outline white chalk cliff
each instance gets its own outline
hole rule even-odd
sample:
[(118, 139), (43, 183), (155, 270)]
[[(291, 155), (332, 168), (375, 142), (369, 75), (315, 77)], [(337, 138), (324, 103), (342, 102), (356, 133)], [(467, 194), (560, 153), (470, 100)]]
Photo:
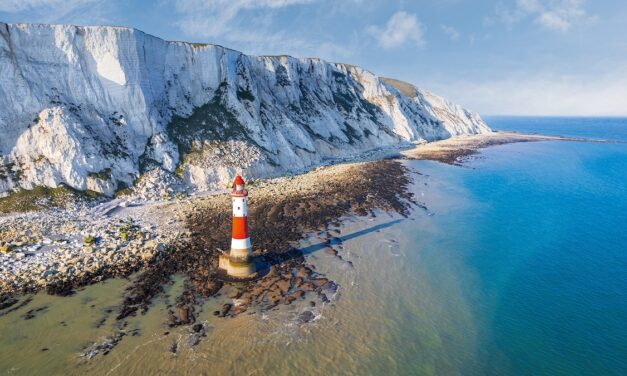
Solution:
[(300, 59), (287, 56), (250, 56), (219, 46), (166, 41), (131, 28), (0, 23), (0, 197), (21, 188), (29, 189), (39, 185), (55, 187), (63, 183), (79, 190), (90, 189), (110, 195), (121, 187), (134, 185), (139, 177), (152, 171), (155, 183), (170, 173), (189, 189), (207, 189), (223, 185), (237, 169), (252, 177), (266, 177), (304, 170), (331, 158), (357, 156), (370, 150), (413, 142), (438, 140), (461, 134), (490, 132), (489, 128), (478, 115), (433, 94), (399, 81), (383, 79), (359, 67), (327, 62), (314, 58)]

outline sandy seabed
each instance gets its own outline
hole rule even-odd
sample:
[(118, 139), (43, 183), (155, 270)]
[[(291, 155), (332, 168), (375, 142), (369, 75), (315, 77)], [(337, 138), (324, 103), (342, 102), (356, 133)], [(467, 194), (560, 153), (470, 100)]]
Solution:
[[(141, 257), (122, 257), (76, 279), (57, 273), (44, 286), (49, 293), (70, 294), (76, 289), (112, 276), (130, 278), (116, 314), (119, 330), (103, 343), (93, 346), (85, 351), (90, 356), (109, 352), (127, 333), (123, 330), (127, 317), (147, 313), (155, 298), (164, 294), (166, 288), (173, 283), (175, 276), (183, 276), (183, 287), (174, 301), (168, 304), (163, 320), (167, 326), (189, 325), (201, 337), (205, 328), (195, 320), (206, 299), (225, 294), (234, 300), (214, 312), (216, 316), (225, 317), (266, 312), (281, 304), (290, 304), (295, 301), (308, 300), (311, 306), (325, 303), (338, 287), (336, 282), (317, 272), (313, 266), (307, 264), (302, 250), (295, 247), (298, 241), (315, 231), (321, 238), (323, 251), (340, 259), (341, 242), (337, 235), (340, 218), (347, 215), (372, 216), (379, 210), (406, 216), (412, 208), (425, 208), (422, 204), (415, 201), (408, 188), (411, 183), (411, 174), (399, 158), (369, 162), (349, 163), (323, 167), (301, 175), (276, 179), (251, 186), (249, 218), (254, 254), (260, 268), (260, 278), (247, 283), (226, 282), (219, 278), (217, 264), (220, 251), (228, 249), (231, 222), (230, 197), (224, 193), (189, 198), (179, 202), (158, 203), (131, 208), (120, 208), (112, 220), (122, 215), (132, 214), (151, 222), (155, 231), (167, 233), (168, 243), (156, 252), (141, 253)], [(482, 148), (508, 143), (556, 140), (571, 141), (590, 141), (582, 139), (522, 134), (510, 132), (494, 132), (490, 134), (462, 136), (418, 146), (401, 152), (400, 158), (433, 160), (451, 164), (459, 164)], [(0, 316), (29, 304), (30, 295), (20, 295), (21, 289), (17, 288), (12, 291), (6, 290), (0, 297)], [(314, 317), (305, 312), (300, 320), (306, 322)]]

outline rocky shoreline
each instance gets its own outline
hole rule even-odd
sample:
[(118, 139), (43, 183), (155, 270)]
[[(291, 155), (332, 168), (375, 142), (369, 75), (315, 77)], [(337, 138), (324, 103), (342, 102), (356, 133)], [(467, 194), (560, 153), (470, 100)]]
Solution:
[[(148, 202), (143, 198), (118, 199), (92, 207), (80, 205), (69, 210), (51, 209), (40, 212), (20, 213), (0, 216), (0, 297), (44, 290), (50, 293), (65, 295), (71, 293), (73, 289), (111, 277), (125, 277), (169, 257), (178, 248), (192, 247), (197, 254), (202, 247), (211, 260), (203, 261), (205, 271), (214, 269), (213, 260), (217, 249), (228, 249), (229, 206), (228, 197), (217, 192), (212, 194), (162, 202)], [(403, 213), (406, 209), (400, 202), (408, 197), (380, 196), (387, 193), (402, 196), (407, 182), (400, 183), (400, 187), (372, 184), (372, 177), (384, 175), (392, 181), (406, 173), (396, 167), (386, 172), (377, 172), (379, 168), (387, 169), (399, 162), (379, 161), (331, 165), (300, 175), (256, 182), (252, 190), (251, 201), (255, 213), (264, 213), (263, 225), (270, 223), (273, 227), (254, 225), (252, 229), (257, 255), (267, 258), (285, 254), (286, 242), (295, 242), (303, 232), (316, 230), (329, 225), (329, 220), (352, 212), (359, 215), (364, 215), (376, 208)], [(401, 152), (403, 157), (411, 159), (427, 159), (452, 164), (459, 164), (482, 148), (508, 143), (555, 140), (604, 142), (601, 140), (586, 140), (551, 136), (529, 135), (512, 132), (494, 132), (490, 134), (454, 137), (446, 140), (425, 144)], [(196, 287), (206, 294), (218, 287), (209, 285), (204, 288)], [(143, 281), (151, 286), (158, 284), (147, 277)], [(204, 272), (198, 275), (201, 280), (213, 273)], [(141, 294), (139, 285), (135, 287), (139, 296), (152, 294)], [(194, 285), (200, 286), (201, 282), (192, 278)], [(254, 214), (250, 221), (258, 221)], [(157, 278), (161, 284), (168, 281)], [(324, 216), (318, 212), (324, 208)]]
[[(216, 249), (228, 249), (229, 204), (227, 195), (213, 194), (160, 202), (151, 202), (141, 197), (115, 200), (92, 207), (82, 204), (68, 210), (50, 209), (41, 212), (19, 213), (0, 216), (0, 296), (41, 291), (63, 295), (71, 293), (72, 289), (115, 276), (124, 277), (158, 262), (174, 249), (184, 247), (204, 248), (213, 260)], [(284, 233), (292, 243), (298, 239), (293, 230), (298, 229), (298, 234), (327, 226), (329, 219), (350, 213), (365, 215), (374, 208), (402, 212), (407, 209), (398, 201), (406, 198), (380, 197), (385, 193), (402, 195), (405, 181), (399, 190), (394, 187), (372, 186), (371, 176), (381, 176), (375, 169), (396, 166), (399, 162), (376, 161), (331, 165), (300, 175), (256, 182), (251, 192), (251, 204), (265, 216), (263, 223), (270, 223), (276, 227), (253, 226), (257, 256), (285, 254), (285, 249), (277, 253), (276, 248), (285, 248)], [(598, 140), (523, 134), (512, 132), (494, 132), (489, 134), (461, 136), (421, 145), (400, 152), (407, 159), (428, 159), (458, 165), (482, 148), (508, 143), (556, 140), (605, 142)], [(316, 218), (325, 201), (335, 208)], [(403, 171), (395, 168), (383, 174), (388, 177), (404, 175)], [(205, 261), (205, 270), (212, 270), (211, 262)], [(215, 290), (214, 285), (199, 290)], [(335, 199), (330, 201), (328, 194), (334, 195)], [(199, 287), (200, 281), (193, 281)]]
[(191, 212), (186, 215), (187, 228), (191, 233), (191, 242), (181, 241), (174, 245), (173, 251), (140, 273), (128, 290), (117, 319), (121, 319), (149, 309), (151, 301), (163, 291), (163, 286), (171, 281), (172, 274), (183, 274), (186, 278), (184, 290), (169, 309), (168, 325), (192, 324), (195, 320), (196, 314), (204, 299), (224, 293), (234, 300), (213, 313), (220, 316), (234, 316), (247, 312), (264, 312), (280, 304), (288, 304), (297, 299), (311, 298), (311, 305), (325, 302), (337, 288), (336, 284), (314, 270), (313, 266), (307, 265), (302, 251), (294, 247), (295, 243), (313, 231), (320, 231), (326, 248), (341, 247), (341, 242), (334, 234), (333, 226), (339, 224), (339, 218), (347, 214), (372, 215), (376, 209), (407, 215), (413, 199), (408, 190), (410, 179), (403, 164), (399, 161), (385, 160), (327, 167), (303, 175), (283, 179), (263, 187), (251, 188), (249, 218), (252, 234), (254, 253), (261, 270), (261, 279), (249, 282), (230, 282), (221, 278), (217, 266), (219, 250), (228, 248), (230, 222), (229, 197), (225, 195), (205, 197), (196, 201)]
[(454, 165), (462, 165), (465, 159), (478, 153), (478, 150), (493, 146), (523, 142), (554, 141), (597, 142), (615, 142), (606, 140), (556, 136), (550, 136), (534, 134), (529, 134), (507, 131), (495, 131), (484, 134), (455, 136), (444, 140), (428, 143), (418, 145), (414, 148), (408, 149), (401, 152), (404, 157), (410, 159), (431, 160)]
[(166, 251), (167, 245), (171, 242), (172, 234), (157, 231), (156, 225), (138, 219), (114, 217), (97, 218), (85, 209), (77, 211), (50, 210), (45, 212), (17, 214), (0, 218), (0, 237), (2, 244), (0, 259), (0, 295), (35, 292), (45, 290), (50, 293), (65, 295), (71, 293), (72, 289), (110, 277), (127, 275), (149, 263)]
[[(45, 212), (18, 214), (2, 217), (0, 221), (0, 235), (12, 249), (0, 256), (1, 270), (0, 316), (29, 303), (29, 297), (19, 295), (43, 290), (52, 294), (69, 295), (77, 288), (112, 277), (128, 277), (135, 273), (121, 301), (116, 316), (119, 328), (125, 328), (125, 318), (146, 312), (154, 299), (162, 295), (166, 285), (173, 283), (174, 274), (184, 276), (184, 291), (169, 305), (164, 324), (169, 327), (196, 324), (203, 301), (217, 295), (225, 295), (231, 299), (213, 314), (224, 317), (270, 310), (280, 304), (289, 304), (296, 300), (308, 299), (311, 307), (329, 301), (338, 289), (337, 285), (306, 263), (303, 253), (294, 245), (313, 231), (322, 242), (321, 249), (341, 260), (338, 251), (343, 247), (334, 227), (344, 215), (375, 215), (375, 209), (407, 215), (414, 200), (408, 190), (411, 179), (405, 166), (399, 160), (381, 160), (322, 167), (306, 174), (253, 184), (250, 191), (250, 220), (255, 255), (262, 270), (259, 280), (245, 283), (223, 281), (218, 274), (217, 259), (220, 250), (228, 247), (230, 228), (230, 200), (228, 194), (217, 194), (143, 206), (126, 203), (103, 204), (95, 208), (83, 208), (72, 213), (50, 210)], [(303, 323), (315, 317), (307, 310), (300, 319)]]
[[(409, 192), (411, 173), (400, 160), (384, 159), (375, 161), (330, 165), (300, 175), (263, 181), (251, 182), (249, 219), (251, 227), (254, 252), (260, 268), (260, 279), (243, 283), (224, 280), (217, 269), (218, 254), (229, 247), (230, 219), (230, 199), (226, 191), (162, 202), (147, 202), (143, 199), (115, 200), (92, 207), (14, 214), (0, 217), (0, 316), (28, 305), (31, 298), (24, 294), (45, 291), (50, 294), (69, 295), (75, 289), (113, 277), (131, 277), (115, 314), (119, 333), (125, 333), (126, 318), (147, 312), (155, 299), (163, 296), (166, 286), (173, 284), (175, 275), (184, 276), (183, 290), (171, 303), (168, 298), (167, 313), (163, 318), (165, 327), (187, 325), (198, 342), (204, 329), (198, 319), (205, 300), (223, 295), (229, 299), (212, 314), (222, 317), (261, 313), (298, 300), (306, 300), (311, 307), (328, 302), (340, 287), (307, 263), (304, 250), (297, 248), (297, 242), (312, 234), (319, 242), (316, 249), (337, 257), (338, 261), (353, 265), (341, 258), (342, 240), (337, 236), (341, 218), (348, 215), (374, 216), (379, 210), (406, 217), (412, 207), (425, 209)], [(458, 165), (482, 148), (506, 143), (550, 140), (591, 141), (503, 132), (488, 135), (456, 137), (403, 151), (402, 155), (409, 159), (427, 159)], [(124, 335), (109, 344), (85, 350), (88, 357), (109, 351)], [(298, 319), (304, 323), (314, 319), (313, 312), (305, 310)]]

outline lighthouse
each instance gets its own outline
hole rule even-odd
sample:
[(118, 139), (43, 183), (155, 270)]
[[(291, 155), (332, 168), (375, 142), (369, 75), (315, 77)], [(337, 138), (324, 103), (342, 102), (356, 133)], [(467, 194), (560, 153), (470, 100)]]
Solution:
[(252, 248), (250, 238), (248, 231), (248, 222), (247, 218), (248, 212), (247, 204), (248, 198), (248, 193), (245, 187), (245, 182), (241, 176), (237, 175), (232, 185), (231, 197), (232, 199), (232, 228), (231, 247), (228, 255), (224, 254), (220, 256), (219, 263), (219, 267), (225, 270), (228, 275), (237, 278), (250, 278), (255, 276), (256, 272), (255, 263), (252, 257)]

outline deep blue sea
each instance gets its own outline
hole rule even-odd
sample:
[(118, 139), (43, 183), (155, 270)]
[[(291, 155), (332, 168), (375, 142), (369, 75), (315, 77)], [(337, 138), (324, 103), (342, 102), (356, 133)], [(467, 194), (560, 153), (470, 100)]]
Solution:
[(600, 118), (594, 117), (535, 117), (531, 116), (525, 117), (521, 116), (517, 117), (509, 116), (488, 116), (484, 119), (494, 130), (506, 130), (540, 134), (588, 138), (601, 138), (611, 140), (627, 141), (627, 118), (611, 117)]
[[(412, 263), (424, 265), (441, 291), (464, 302), (463, 307), (471, 317), (463, 330), (476, 337), (476, 349), (467, 355), (452, 346), (450, 353), (462, 374), (561, 375), (627, 375), (627, 143), (546, 142), (511, 144), (486, 149), (462, 168), (431, 162), (411, 162), (412, 167), (431, 177), (444, 197), (464, 197), (463, 201), (445, 210), (436, 209), (431, 221), (441, 230), (435, 233), (414, 229), (414, 240), (422, 249), (410, 257)], [(627, 119), (612, 118), (508, 117), (487, 117), (487, 122), (493, 129), (627, 141)]]
[[(260, 315), (243, 315), (227, 320), (211, 314), (227, 300), (209, 301), (198, 314), (198, 321), (205, 323), (208, 337), (195, 346), (187, 344), (191, 329), (164, 327), (168, 296), (178, 296), (184, 282), (178, 277), (146, 315), (130, 318), (128, 328), (140, 334), (126, 336), (110, 354), (89, 360), (77, 356), (91, 341), (100, 341), (120, 328), (108, 313), (118, 308), (128, 281), (114, 279), (82, 289), (69, 298), (38, 294), (30, 304), (0, 318), (0, 374), (18, 375), (60, 374), (131, 375), (157, 374), (370, 375), (591, 375), (627, 375), (627, 143), (543, 141), (502, 145), (485, 149), (459, 167), (430, 161), (404, 161), (414, 172), (413, 193), (429, 210), (414, 209), (408, 219), (380, 212), (374, 217), (346, 217), (339, 229), (341, 259), (320, 249), (306, 256), (317, 271), (337, 282), (340, 288), (327, 304), (310, 305), (308, 298)], [(487, 122), (495, 129), (627, 141), (627, 119), (487, 117)], [(314, 321), (304, 324), (299, 319), (306, 309), (316, 313)], [(25, 321), (25, 313), (36, 308), (47, 312)], [(303, 247), (322, 244), (317, 236), (304, 240)]]

